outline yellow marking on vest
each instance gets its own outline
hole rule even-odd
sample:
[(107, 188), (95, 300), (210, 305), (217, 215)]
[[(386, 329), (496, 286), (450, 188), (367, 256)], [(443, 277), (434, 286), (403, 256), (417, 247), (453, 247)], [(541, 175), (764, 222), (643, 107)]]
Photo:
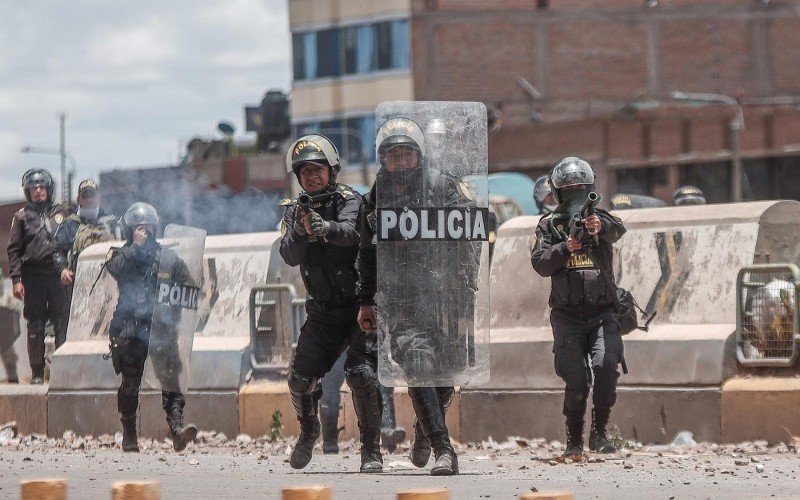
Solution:
[(594, 268), (595, 266), (591, 259), (587, 254), (583, 253), (573, 253), (569, 258), (566, 263), (566, 269), (579, 269)]

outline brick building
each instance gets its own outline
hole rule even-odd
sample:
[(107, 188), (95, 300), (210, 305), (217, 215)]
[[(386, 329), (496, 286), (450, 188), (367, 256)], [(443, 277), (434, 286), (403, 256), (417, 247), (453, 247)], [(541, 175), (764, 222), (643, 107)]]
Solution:
[[(294, 49), (293, 117), (296, 133), (335, 127), (349, 128), (351, 118), (362, 137), (356, 147), (369, 155), (370, 110), (381, 100), (471, 100), (484, 102), (501, 117), (500, 128), (490, 133), (490, 170), (517, 170), (536, 177), (564, 155), (579, 154), (593, 161), (600, 173), (599, 188), (606, 193), (621, 191), (655, 195), (667, 200), (678, 184), (697, 183), (712, 201), (730, 201), (734, 152), (739, 151), (743, 166), (742, 191), (744, 199), (800, 198), (798, 183), (780, 182), (800, 171), (800, 5), (799, 1), (719, 0), (391, 0), (367, 3), (355, 0), (289, 0)], [(745, 128), (738, 135), (730, 130), (738, 105), (673, 101), (674, 91), (711, 93), (735, 97), (742, 106)], [(343, 142), (346, 159), (358, 158)]]

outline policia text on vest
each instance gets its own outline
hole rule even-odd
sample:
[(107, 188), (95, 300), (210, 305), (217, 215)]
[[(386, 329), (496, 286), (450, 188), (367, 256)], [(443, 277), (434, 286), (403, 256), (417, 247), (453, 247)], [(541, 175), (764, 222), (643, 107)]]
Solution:
[(404, 208), (378, 208), (378, 241), (428, 240), (461, 241), (488, 241), (487, 223), (488, 219), (488, 208), (452, 208)]

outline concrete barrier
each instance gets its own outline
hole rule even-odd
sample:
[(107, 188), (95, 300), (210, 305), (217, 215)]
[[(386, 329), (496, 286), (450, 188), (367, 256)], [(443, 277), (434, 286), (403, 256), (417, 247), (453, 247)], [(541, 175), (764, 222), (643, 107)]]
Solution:
[[(286, 436), (297, 436), (299, 432), (299, 424), (296, 418), (288, 388), (285, 380), (277, 381), (254, 381), (242, 387), (239, 394), (240, 432), (253, 436), (270, 435), (272, 416), (276, 410), (281, 413), (283, 426), (282, 432)], [(340, 432), (340, 439), (359, 439), (358, 423), (349, 389), (345, 383), (341, 390), (341, 401), (339, 425), (344, 430)], [(406, 388), (396, 388), (394, 396), (397, 426), (405, 427), (409, 440), (413, 437), (412, 423), (414, 415), (413, 408)], [(462, 440), (461, 427), (461, 393), (457, 391), (446, 417), (450, 437), (458, 441)]]
[(773, 445), (780, 442), (789, 443), (796, 436), (800, 436), (800, 379), (785, 377), (768, 377), (766, 378), (735, 378), (726, 382), (722, 388), (721, 400), (722, 408), (722, 441), (733, 443), (752, 440), (767, 440)]
[[(761, 202), (619, 211), (628, 232), (615, 247), (615, 272), (619, 285), (630, 290), (642, 306), (658, 313), (648, 333), (636, 332), (625, 338), (626, 359), (631, 373), (620, 378), (621, 394), (611, 419), (646, 441), (662, 442), (673, 437), (652, 422), (686, 422), (686, 428), (708, 439), (720, 439), (720, 391), (723, 383), (736, 373), (734, 350), (736, 279), (739, 268), (761, 262), (795, 262), (800, 252), (800, 203), (793, 201)], [(563, 383), (554, 373), (548, 302), (550, 280), (537, 275), (530, 264), (530, 249), (538, 217), (519, 217), (506, 222), (498, 231), (491, 273), (491, 381), (486, 387), (462, 389), (462, 435), (467, 439), (483, 439), (489, 434), (500, 439), (512, 429), (523, 435), (563, 438), (560, 397)], [(641, 402), (664, 400), (662, 416), (642, 409)], [(519, 411), (534, 412), (526, 429)], [(553, 403), (541, 404), (549, 396)], [(491, 409), (476, 414), (478, 408)]]

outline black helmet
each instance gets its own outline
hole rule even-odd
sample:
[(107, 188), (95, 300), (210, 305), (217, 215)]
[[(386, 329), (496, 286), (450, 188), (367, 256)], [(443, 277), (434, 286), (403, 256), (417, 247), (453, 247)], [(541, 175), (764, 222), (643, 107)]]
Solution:
[(678, 188), (673, 195), (673, 202), (675, 206), (690, 205), (702, 205), (706, 204), (706, 200), (702, 191), (694, 186), (686, 185)]
[(539, 208), (541, 213), (550, 213), (554, 211), (556, 207), (555, 205), (551, 205), (544, 203), (547, 196), (552, 193), (549, 177), (550, 176), (544, 175), (536, 179), (533, 190), (533, 196), (536, 203)]
[(155, 237), (159, 223), (159, 217), (155, 208), (150, 204), (142, 202), (137, 202), (130, 206), (123, 216), (121, 223), (122, 236), (130, 243), (133, 238), (133, 229), (135, 226), (142, 225), (152, 226), (152, 233)]
[(47, 201), (51, 201), (53, 194), (53, 179), (51, 175), (47, 170), (41, 169), (30, 169), (24, 173), (22, 179), (22, 185), (27, 202), (31, 202), (30, 188), (44, 186), (47, 191)]
[(376, 134), (376, 156), (383, 167), (385, 160), (385, 153), (392, 149), (402, 146), (406, 146), (415, 149), (420, 157), (420, 165), (425, 155), (425, 137), (421, 128), (417, 123), (410, 119), (406, 118), (391, 118), (382, 124), (379, 128)]
[(587, 161), (578, 157), (566, 157), (557, 163), (553, 168), (549, 176), (550, 186), (559, 204), (562, 203), (561, 191), (563, 187), (574, 185), (588, 185), (590, 191), (594, 191), (595, 175), (593, 169)]
[(330, 182), (334, 183), (337, 175), (341, 167), (339, 153), (335, 146), (327, 137), (316, 134), (310, 134), (302, 137), (293, 143), (287, 152), (286, 163), (287, 173), (294, 173), (299, 182), (299, 167), (304, 163), (311, 163), (328, 166), (330, 171)]

